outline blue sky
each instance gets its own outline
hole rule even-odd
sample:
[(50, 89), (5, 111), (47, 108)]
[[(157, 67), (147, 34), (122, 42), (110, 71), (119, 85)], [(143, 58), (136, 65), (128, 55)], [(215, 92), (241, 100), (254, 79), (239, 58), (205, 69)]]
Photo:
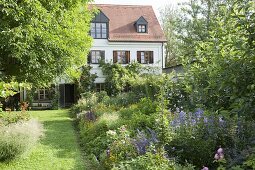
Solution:
[(159, 12), (161, 8), (164, 8), (164, 6), (172, 4), (176, 5), (179, 2), (183, 2), (188, 0), (94, 0), (95, 3), (102, 4), (119, 4), (136, 5), (152, 5), (155, 12), (158, 18), (159, 16)]

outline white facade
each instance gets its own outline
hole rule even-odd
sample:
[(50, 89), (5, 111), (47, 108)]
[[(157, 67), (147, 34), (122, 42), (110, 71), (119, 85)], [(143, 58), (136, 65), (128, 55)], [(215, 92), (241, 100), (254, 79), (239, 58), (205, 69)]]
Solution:
[[(164, 63), (164, 50), (163, 43), (161, 42), (110, 42), (106, 39), (94, 39), (93, 44), (91, 50), (96, 50), (105, 51), (105, 62), (113, 62), (113, 51), (130, 51), (130, 62), (135, 61), (137, 61), (137, 51), (153, 51), (154, 64), (143, 64), (141, 65), (150, 66), (156, 68), (158, 70), (156, 74), (161, 74)], [(97, 74), (98, 78), (96, 78), (95, 83), (104, 83), (105, 79), (101, 69), (98, 64), (89, 64), (92, 66), (91, 73), (92, 74)], [(123, 64), (124, 67), (127, 64)]]

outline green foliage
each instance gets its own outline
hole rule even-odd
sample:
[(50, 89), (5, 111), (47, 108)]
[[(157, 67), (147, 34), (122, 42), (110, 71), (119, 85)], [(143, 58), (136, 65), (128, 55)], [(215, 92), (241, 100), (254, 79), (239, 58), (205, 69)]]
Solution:
[(0, 112), (0, 126), (3, 125), (7, 125), (12, 123), (16, 123), (20, 121), (26, 121), (30, 119), (30, 115), (26, 112)]
[(175, 130), (175, 134), (172, 139), (166, 146), (167, 151), (170, 156), (178, 158), (179, 163), (183, 164), (186, 162), (190, 163), (198, 167), (205, 165), (212, 168), (216, 168), (218, 165), (214, 159), (215, 150), (217, 150), (220, 146), (224, 148), (225, 160), (224, 167), (231, 167), (236, 165), (240, 165), (246, 158), (247, 156), (253, 152), (248, 149), (252, 146), (251, 143), (255, 136), (255, 132), (250, 132), (249, 129), (253, 129), (254, 123), (250, 122), (240, 119), (237, 120), (232, 118), (231, 119), (211, 114), (208, 116), (203, 116), (197, 112), (195, 115), (190, 114), (185, 114), (180, 112), (180, 114), (175, 113), (175, 117), (171, 123), (172, 128)]
[(81, 74), (79, 78), (78, 80), (77, 78), (78, 90), (78, 94), (80, 94), (90, 91), (92, 91), (94, 86), (94, 82), (97, 76), (95, 75), (97, 74), (90, 74), (90, 71), (92, 67), (88, 65), (84, 66), (82, 66), (81, 69)]
[(253, 57), (255, 53), (254, 42), (254, 38), (252, 38), (254, 34), (254, 22), (251, 18), (254, 13), (254, 1), (229, 1), (228, 4), (222, 4), (219, 8), (219, 13), (214, 21), (214, 25), (211, 26), (210, 37), (205, 41), (201, 42), (195, 47), (196, 51), (196, 60), (198, 61), (188, 68), (185, 84), (185, 88), (188, 93), (194, 105), (200, 104), (209, 109), (222, 111), (227, 110), (232, 115), (242, 115), (254, 119), (254, 108), (252, 107), (255, 103), (254, 93), (255, 61)]
[(131, 104), (133, 104), (139, 101), (139, 98), (135, 93), (129, 92), (125, 93), (121, 93), (115, 96), (109, 98), (105, 98), (107, 99), (103, 101), (106, 105), (112, 105), (120, 108), (123, 107), (127, 106)]
[(106, 150), (109, 142), (107, 139), (106, 133), (108, 130), (116, 128), (121, 126), (122, 125), (122, 121), (116, 113), (103, 113), (96, 121), (92, 122), (85, 119), (84, 120), (82, 116), (79, 118), (81, 118), (79, 122), (79, 127), (81, 135), (81, 140), (85, 150), (88, 155), (92, 154), (98, 157), (102, 153)]
[(39, 139), (39, 138), (42, 134), (42, 125), (38, 122), (34, 120), (30, 120), (28, 121), (24, 121), (10, 124), (5, 126), (1, 126), (0, 131), (0, 137), (1, 135), (0, 142), (0, 161), (5, 161), (10, 160), (16, 158), (29, 151), (36, 143)]
[(113, 170), (117, 170), (128, 169), (132, 170), (133, 169), (153, 170), (163, 170), (161, 169), (168, 170), (174, 170), (174, 162), (169, 161), (164, 155), (157, 153), (153, 153), (153, 147), (151, 147), (151, 151), (148, 152), (144, 155), (138, 156), (131, 160), (120, 162), (120, 164), (113, 168)]
[(19, 82), (25, 81), (41, 87), (42, 84), (50, 82), (57, 76), (62, 74), (71, 67), (73, 68), (77, 68), (85, 64), (85, 57), (90, 47), (91, 38), (86, 34), (89, 30), (89, 25), (92, 14), (87, 7), (88, 0), (76, 0), (60, 1), (54, 0), (50, 3), (44, 0), (24, 1), (15, 1), (1, 0), (0, 17), (0, 57), (1, 76), (7, 83), (13, 76)]
[(15, 95), (19, 90), (19, 83), (15, 82), (6, 83), (2, 81), (0, 83), (0, 93), (1, 91), (0, 96), (2, 98), (7, 98), (7, 97)]
[(91, 110), (92, 106), (94, 106), (97, 102), (97, 97), (95, 93), (87, 92), (82, 94), (82, 98), (78, 100), (78, 103), (71, 108), (72, 112), (76, 114), (81, 113), (83, 111), (87, 111)]
[(119, 131), (108, 131), (107, 133), (109, 137), (111, 142), (108, 148), (108, 151), (107, 158), (105, 161), (105, 166), (109, 168), (111, 168), (114, 164), (118, 164), (119, 162), (127, 160), (131, 160), (134, 157), (138, 156), (138, 154), (132, 142), (129, 132), (126, 128), (126, 126), (122, 126), (117, 130)]
[(139, 63), (134, 62), (124, 67), (117, 63), (101, 63), (101, 65), (103, 73), (106, 77), (105, 82), (108, 95), (116, 95), (121, 92), (125, 90), (124, 89), (130, 85), (129, 81), (138, 77), (138, 73), (139, 73), (141, 67)]
[(255, 154), (254, 153), (252, 154), (247, 158), (249, 159), (245, 161), (244, 164), (247, 168), (250, 168), (255, 169)]

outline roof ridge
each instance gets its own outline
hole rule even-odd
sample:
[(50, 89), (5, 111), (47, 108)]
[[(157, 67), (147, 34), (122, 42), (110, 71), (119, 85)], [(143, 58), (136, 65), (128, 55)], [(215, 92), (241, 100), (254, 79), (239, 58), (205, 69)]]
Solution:
[(129, 4), (103, 4), (91, 3), (91, 5), (98, 5), (102, 6), (100, 5), (105, 6), (126, 6), (135, 7), (133, 6), (142, 7), (152, 7), (152, 5), (143, 5)]

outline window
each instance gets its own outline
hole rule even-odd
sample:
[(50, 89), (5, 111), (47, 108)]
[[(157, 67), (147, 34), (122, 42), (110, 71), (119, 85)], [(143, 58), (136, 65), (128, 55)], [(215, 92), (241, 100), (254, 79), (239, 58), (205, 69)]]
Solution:
[(90, 33), (93, 38), (102, 39), (108, 38), (107, 37), (107, 24), (105, 23), (91, 23), (91, 28)]
[(102, 60), (104, 60), (105, 56), (104, 58), (105, 54), (105, 51), (96, 50), (92, 50), (89, 55), (88, 58), (88, 63), (95, 64), (101, 63), (99, 62)]
[(34, 99), (35, 100), (49, 100), (49, 89), (48, 89), (42, 88), (44, 89), (39, 89), (35, 92)]
[(153, 55), (153, 51), (137, 51), (137, 61), (142, 64), (154, 63)]
[(95, 87), (96, 92), (104, 91), (105, 89), (105, 84), (103, 83), (97, 83), (96, 82)]
[(146, 29), (146, 25), (138, 25), (138, 32), (141, 33), (146, 33), (147, 32)]
[(113, 62), (115, 63), (126, 64), (130, 62), (130, 51), (113, 51)]

